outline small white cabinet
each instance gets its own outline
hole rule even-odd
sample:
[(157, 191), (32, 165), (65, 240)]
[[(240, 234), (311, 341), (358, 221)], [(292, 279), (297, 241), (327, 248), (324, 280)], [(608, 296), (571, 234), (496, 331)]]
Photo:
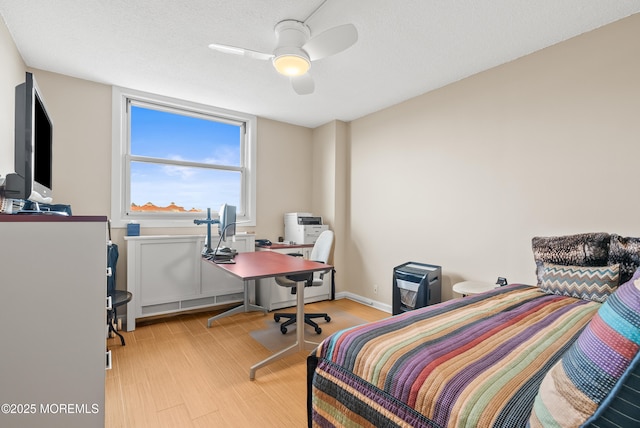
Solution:
[[(257, 304), (265, 308), (269, 311), (296, 306), (296, 295), (291, 293), (291, 288), (279, 286), (276, 282), (274, 278), (267, 278), (256, 281), (256, 298)], [(310, 303), (324, 300), (328, 300), (332, 298), (332, 290), (331, 285), (333, 273), (329, 272), (324, 275), (324, 285), (317, 287), (308, 287), (304, 289), (305, 303)], [(285, 254), (294, 253), (301, 253), (305, 259), (309, 259), (313, 245), (295, 245), (288, 247), (283, 247), (275, 249), (265, 248), (258, 248), (258, 251), (273, 251)]]
[(0, 414), (0, 427), (104, 427), (106, 345), (105, 340), (106, 317), (107, 217), (73, 216), (69, 217), (8, 215), (0, 215), (0, 281), (2, 292), (0, 303), (0, 323), (3, 327), (2, 345), (0, 349), (0, 402), (5, 406)]
[[(205, 241), (204, 236), (189, 235), (171, 236), (126, 236), (127, 246), (127, 290), (133, 294), (132, 300), (127, 306), (127, 314), (126, 331), (135, 330), (135, 320), (139, 318), (165, 314), (243, 301), (244, 291), (243, 282), (207, 261), (202, 259), (201, 254)], [(254, 251), (255, 243), (254, 234), (239, 234), (224, 244), (241, 252)]]

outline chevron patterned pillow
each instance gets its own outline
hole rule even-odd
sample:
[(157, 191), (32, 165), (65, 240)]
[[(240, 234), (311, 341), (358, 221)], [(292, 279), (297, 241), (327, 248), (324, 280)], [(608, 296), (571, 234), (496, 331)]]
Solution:
[(538, 275), (541, 280), (539, 287), (544, 293), (563, 295), (587, 300), (591, 300), (599, 302), (604, 302), (607, 298), (619, 285), (619, 265), (596, 267), (570, 266), (559, 265), (550, 263), (542, 263), (539, 267), (540, 270)]

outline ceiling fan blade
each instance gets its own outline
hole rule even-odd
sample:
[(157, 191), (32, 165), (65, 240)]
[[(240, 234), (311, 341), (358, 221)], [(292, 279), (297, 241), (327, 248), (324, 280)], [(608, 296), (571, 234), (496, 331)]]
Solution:
[(327, 57), (338, 53), (352, 46), (358, 39), (358, 33), (356, 27), (352, 24), (344, 24), (325, 31), (307, 41), (302, 47), (308, 54), (311, 61)]
[(315, 86), (312, 76), (308, 73), (300, 76), (292, 77), (290, 79), (292, 85), (295, 92), (300, 95), (306, 95), (310, 94), (314, 92)]
[(272, 59), (274, 55), (238, 47), (213, 43), (208, 45), (210, 49), (225, 53), (233, 54), (261, 60), (268, 60)]

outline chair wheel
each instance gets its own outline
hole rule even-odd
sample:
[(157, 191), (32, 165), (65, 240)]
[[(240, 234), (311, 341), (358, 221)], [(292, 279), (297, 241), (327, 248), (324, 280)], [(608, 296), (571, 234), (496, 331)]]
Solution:
[(332, 319), (328, 316), (325, 316), (324, 318), (326, 322), (330, 322), (331, 320)]
[(274, 315), (274, 320), (275, 322), (279, 322), (280, 320), (280, 316), (276, 315)]
[(315, 329), (315, 331), (317, 334), (321, 334), (322, 333), (322, 329), (319, 327)]
[(285, 327), (281, 327), (280, 329), (282, 333), (282, 334), (286, 334), (287, 332), (287, 328)]

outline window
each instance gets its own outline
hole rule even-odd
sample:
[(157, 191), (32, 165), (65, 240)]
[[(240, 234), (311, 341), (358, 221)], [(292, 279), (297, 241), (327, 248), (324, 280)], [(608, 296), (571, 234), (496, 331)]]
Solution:
[(113, 88), (113, 107), (114, 129), (112, 187), (112, 224), (120, 226), (134, 220), (145, 226), (157, 227), (172, 226), (194, 226), (193, 219), (206, 217), (209, 207), (214, 218), (220, 206), (225, 203), (237, 206), (238, 220), (248, 225), (255, 225), (255, 136), (256, 120), (253, 116), (119, 88)]

